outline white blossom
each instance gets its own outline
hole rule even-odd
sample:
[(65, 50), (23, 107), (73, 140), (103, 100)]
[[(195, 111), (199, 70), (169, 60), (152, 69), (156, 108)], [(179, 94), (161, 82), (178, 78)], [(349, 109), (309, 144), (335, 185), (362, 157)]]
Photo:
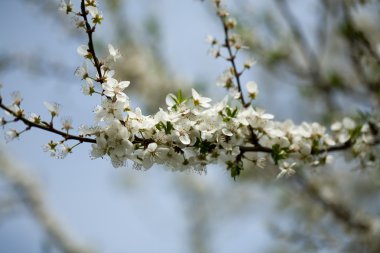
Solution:
[(116, 49), (110, 44), (108, 44), (108, 48), (111, 58), (112, 56), (113, 61), (115, 61), (121, 57), (121, 55), (118, 49)]
[(204, 108), (208, 108), (212, 106), (208, 103), (212, 101), (211, 100), (210, 98), (200, 96), (198, 92), (194, 89), (192, 89), (192, 94), (193, 102), (195, 106), (199, 106)]
[(48, 111), (51, 113), (52, 117), (58, 116), (59, 112), (60, 105), (56, 103), (50, 103), (45, 101), (44, 104)]
[(67, 14), (68, 14), (73, 11), (73, 5), (70, 0), (68, 2), (64, 0), (62, 0), (59, 7), (59, 10)]
[(16, 91), (11, 94), (13, 102), (12, 100), (12, 102), (14, 105), (19, 106), (20, 106), (21, 103), (23, 99), (22, 100), (21, 93), (18, 91)]
[[(85, 84), (82, 85), (82, 92), (83, 94), (88, 96), (93, 94), (95, 92), (95, 88), (93, 84), (91, 79), (87, 79)], [(87, 81), (88, 80), (90, 81)]]
[(20, 135), (20, 134), (17, 130), (13, 129), (9, 129), (11, 130), (6, 131), (6, 140), (9, 141), (13, 140), (14, 139), (19, 137)]
[(146, 149), (143, 153), (142, 164), (145, 169), (149, 169), (155, 162), (158, 163), (163, 163), (165, 160), (167, 156), (167, 154), (169, 150), (168, 148), (163, 148), (158, 146), (157, 143), (150, 143)]
[(41, 123), (41, 117), (38, 115), (34, 113), (31, 113), (29, 119), (30, 121), (34, 123), (39, 124)]
[(92, 54), (89, 51), (88, 45), (80, 45), (77, 49), (77, 53), (81, 56), (85, 57), (86, 58), (92, 58)]
[(255, 99), (257, 97), (258, 93), (259, 93), (257, 84), (255, 82), (251, 81), (247, 83), (246, 86), (248, 94), (251, 99)]
[(206, 40), (207, 43), (213, 46), (214, 45), (218, 44), (218, 43), (217, 39), (213, 36), (211, 35), (207, 35)]
[(61, 121), (62, 125), (62, 129), (68, 132), (69, 130), (73, 129), (72, 124), (72, 119), (69, 117), (65, 117), (67, 118), (62, 118)]
[(119, 82), (115, 79), (111, 78), (108, 78), (106, 83), (103, 83), (103, 87), (104, 91), (103, 93), (107, 96), (112, 97), (116, 97), (117, 100), (121, 102), (126, 102), (128, 98), (126, 94), (124, 93), (124, 89), (125, 89), (129, 86), (130, 82), (129, 81), (125, 81)]
[(113, 102), (107, 99), (103, 99), (102, 101), (102, 105), (98, 105), (94, 110), (95, 114), (95, 121), (99, 122), (104, 121), (112, 121), (113, 119), (117, 119), (122, 120), (123, 116), (122, 112), (125, 104), (121, 102), (115, 101), (117, 102)]
[(44, 151), (49, 153), (52, 157), (56, 157), (57, 151), (57, 149), (58, 143), (51, 140), (52, 141), (50, 141), (42, 147)]
[(295, 162), (291, 163), (291, 164), (285, 161), (279, 166), (280, 172), (276, 178), (279, 179), (285, 176), (288, 177), (294, 174), (295, 172), (295, 170), (293, 169), (296, 164)]

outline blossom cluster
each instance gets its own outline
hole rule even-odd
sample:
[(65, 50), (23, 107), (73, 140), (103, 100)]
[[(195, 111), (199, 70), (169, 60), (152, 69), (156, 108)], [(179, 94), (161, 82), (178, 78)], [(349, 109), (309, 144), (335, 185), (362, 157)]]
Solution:
[[(109, 157), (114, 167), (124, 166), (129, 160), (137, 168), (149, 169), (154, 164), (162, 164), (172, 169), (181, 171), (191, 169), (203, 173), (209, 163), (224, 163), (234, 178), (246, 167), (263, 168), (270, 165), (278, 166), (279, 172), (278, 177), (288, 176), (294, 173), (297, 166), (305, 164), (312, 166), (322, 165), (331, 162), (330, 152), (338, 150), (349, 150), (351, 157), (359, 157), (363, 164), (368, 165), (375, 162), (376, 146), (379, 142), (378, 135), (380, 121), (373, 116), (361, 121), (346, 118), (332, 125), (330, 131), (318, 123), (303, 123), (297, 126), (290, 119), (282, 122), (274, 120), (274, 116), (251, 104), (259, 92), (257, 84), (251, 80), (245, 87), (250, 99), (249, 103), (244, 102), (239, 76), (243, 73), (237, 71), (234, 60), (236, 53), (232, 55), (233, 46), (238, 51), (241, 47), (235, 35), (231, 39), (228, 32), (236, 26), (236, 21), (228, 17), (228, 13), (221, 8), (220, 2), (216, 1), (219, 15), (226, 30), (226, 44), (221, 44), (213, 37), (208, 38), (215, 56), (220, 58), (224, 47), (230, 54), (225, 58), (233, 64), (231, 69), (227, 70), (218, 83), (232, 92), (220, 102), (212, 103), (211, 99), (202, 95), (193, 88), (191, 94), (184, 94), (179, 90), (177, 94), (168, 94), (166, 98), (167, 108), (161, 108), (154, 115), (144, 115), (139, 107), (132, 108), (126, 90), (131, 82), (115, 79), (111, 64), (120, 58), (120, 53), (114, 46), (108, 45), (109, 55), (102, 60), (97, 57), (92, 44), (92, 35), (97, 25), (101, 23), (103, 17), (95, 1), (82, 1), (81, 10), (76, 13), (71, 2), (62, 2), (61, 9), (66, 13), (81, 17), (78, 27), (85, 30), (89, 37), (89, 43), (78, 47), (77, 53), (84, 58), (85, 62), (76, 72), (84, 82), (82, 91), (86, 95), (99, 95), (101, 102), (94, 110), (95, 125), (91, 126), (81, 126), (79, 136), (68, 135), (71, 128), (71, 122), (68, 118), (62, 121), (62, 131), (54, 131), (65, 138), (60, 142), (50, 141), (44, 148), (53, 155), (62, 157), (71, 152), (74, 147), (83, 142), (92, 142), (91, 156), (94, 158)], [(29, 128), (34, 127), (53, 129), (53, 120), (58, 114), (58, 105), (45, 103), (52, 116), (50, 123), (41, 120), (40, 116), (33, 114), (24, 122)], [(7, 113), (19, 119), (25, 116), (20, 106), (21, 100), (17, 95)], [(11, 138), (17, 138), (21, 133), (10, 129), (6, 134)], [(69, 140), (77, 140), (78, 144), (70, 147), (65, 143)], [(242, 69), (249, 69), (254, 62), (248, 60)], [(87, 63), (95, 66), (96, 74), (88, 70)], [(2, 124), (8, 122), (2, 117)], [(241, 98), (243, 103), (236, 104)]]
[(243, 169), (243, 164), (259, 167), (263, 167), (267, 163), (278, 164), (281, 171), (279, 175), (292, 174), (295, 162), (307, 163), (314, 166), (331, 162), (331, 156), (327, 154), (330, 149), (347, 145), (352, 142), (351, 154), (369, 162), (375, 153), (373, 146), (375, 142), (375, 135), (368, 123), (358, 125), (349, 117), (333, 124), (331, 133), (326, 132), (326, 128), (317, 123), (303, 123), (297, 126), (290, 120), (283, 122), (275, 121), (272, 115), (251, 106), (247, 108), (231, 107), (227, 97), (220, 102), (210, 105), (210, 99), (199, 95), (197, 91), (192, 90), (192, 96), (183, 99), (181, 92), (176, 96), (170, 93), (165, 100), (168, 106), (167, 110), (161, 109), (154, 115), (144, 116), (139, 108), (125, 112), (126, 102), (110, 102), (108, 98), (103, 99), (103, 103), (95, 113), (95, 117), (100, 123), (105, 123), (103, 127), (95, 127), (93, 132), (88, 130), (82, 134), (96, 135), (96, 144), (92, 145), (91, 155), (95, 158), (109, 156), (115, 167), (122, 166), (129, 160), (148, 169), (154, 164), (163, 164), (175, 170), (183, 170), (191, 168), (197, 171), (204, 171), (206, 165), (213, 163), (225, 163), (234, 175)]

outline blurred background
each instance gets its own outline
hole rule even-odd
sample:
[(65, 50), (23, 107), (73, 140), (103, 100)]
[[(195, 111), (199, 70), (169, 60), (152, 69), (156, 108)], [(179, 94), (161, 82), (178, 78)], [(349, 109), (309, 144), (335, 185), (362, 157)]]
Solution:
[[(131, 165), (115, 170), (107, 159), (90, 160), (90, 145), (81, 145), (65, 159), (54, 159), (44, 152), (42, 146), (55, 137), (36, 129), (9, 143), (2, 139), (0, 155), (0, 252), (111, 252), (200, 252), (380, 252), (380, 194), (379, 165), (368, 167), (336, 153), (336, 162), (325, 167), (303, 169), (290, 179), (275, 181), (276, 172), (246, 168), (237, 180), (233, 181), (222, 166), (209, 166), (205, 176), (191, 172), (173, 172), (158, 165), (147, 171), (135, 171)], [(380, 101), (380, 62), (377, 48), (380, 32), (378, 28), (380, 5), (376, 0), (291, 0), (240, 0), (225, 2), (231, 14), (239, 21), (237, 30), (246, 46), (237, 62), (241, 65), (248, 57), (256, 60), (254, 67), (242, 77), (244, 82), (252, 79), (258, 83), (260, 91), (256, 104), (274, 115), (277, 120), (316, 121), (328, 124), (343, 117), (376, 111)], [(175, 1), (165, 0), (105, 0), (98, 2), (105, 19), (95, 34), (95, 45), (99, 55), (106, 55), (108, 42), (119, 48), (123, 57), (115, 66), (118, 79), (132, 81), (128, 93), (133, 107), (140, 106), (144, 113), (152, 113), (163, 107), (166, 94), (181, 89), (187, 93), (193, 86), (216, 102), (225, 96), (225, 90), (214, 85), (229, 63), (209, 55), (209, 45), (204, 41), (209, 33), (223, 40), (223, 30), (210, 1), (188, 0)], [(85, 35), (74, 28), (74, 20), (58, 12), (59, 1), (41, 0), (2, 0), (0, 4), (0, 79), (3, 99), (10, 101), (12, 91), (21, 91), (27, 112), (39, 113), (44, 118), (49, 117), (42, 101), (56, 102), (62, 105), (61, 116), (71, 116), (75, 127), (93, 122), (92, 110), (99, 101), (98, 97), (84, 97), (81, 92), (81, 81), (73, 74), (82, 61), (76, 52), (78, 45), (87, 43)]]

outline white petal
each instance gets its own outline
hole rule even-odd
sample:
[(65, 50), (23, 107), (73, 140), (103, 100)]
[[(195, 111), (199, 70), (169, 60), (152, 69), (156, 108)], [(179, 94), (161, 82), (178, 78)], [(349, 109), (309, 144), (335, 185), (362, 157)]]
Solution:
[(342, 127), (342, 123), (340, 122), (336, 122), (331, 125), (331, 130), (334, 131), (339, 131)]
[(186, 134), (184, 135), (179, 136), (179, 140), (185, 145), (189, 145), (191, 141), (189, 137), (190, 136)]
[(92, 6), (88, 6), (87, 9), (90, 13), (91, 16), (94, 17), (98, 14), (99, 14), (99, 11), (96, 7)]
[(222, 131), (224, 135), (229, 136), (233, 136), (233, 134), (229, 129), (223, 128)]
[(212, 99), (207, 97), (201, 97), (200, 100), (201, 103), (207, 103), (212, 101)]
[(343, 120), (343, 124), (344, 128), (349, 129), (354, 129), (356, 127), (356, 123), (350, 118), (346, 117)]
[(200, 98), (200, 96), (198, 92), (194, 89), (192, 89), (192, 96), (194, 100), (199, 100)]
[(174, 95), (171, 93), (167, 95), (165, 99), (166, 104), (170, 107), (172, 107), (176, 104), (175, 99), (176, 101), (175, 97), (176, 99), (175, 95)]
[(113, 87), (117, 86), (118, 85), (118, 81), (116, 79), (112, 78), (107, 78), (107, 84), (112, 86)]
[(120, 93), (116, 94), (116, 99), (121, 102), (126, 102), (127, 98), (127, 97), (125, 93)]
[(150, 143), (147, 148), (147, 151), (152, 152), (154, 152), (157, 148), (157, 143), (153, 143), (155, 142), (151, 143)]
[(88, 55), (88, 46), (86, 45), (80, 45), (77, 49), (77, 53), (82, 56), (84, 56)]
[(127, 88), (130, 84), (130, 81), (123, 81), (119, 83), (118, 86), (123, 89)]
[(200, 106), (204, 108), (209, 108), (212, 106), (210, 104), (206, 103), (201, 103), (201, 105)]
[(113, 89), (105, 89), (103, 93), (105, 95), (109, 97), (112, 97), (116, 94), (111, 90)]
[(270, 120), (274, 118), (275, 117), (271, 114), (265, 114), (261, 115), (261, 118), (264, 119)]
[(114, 56), (114, 54), (115, 56), (117, 52), (116, 51), (114, 47), (110, 44), (108, 44), (108, 47), (110, 55)]
[(258, 88), (256, 83), (253, 81), (251, 81), (246, 84), (246, 85), (248, 93), (252, 94), (256, 94), (258, 92)]

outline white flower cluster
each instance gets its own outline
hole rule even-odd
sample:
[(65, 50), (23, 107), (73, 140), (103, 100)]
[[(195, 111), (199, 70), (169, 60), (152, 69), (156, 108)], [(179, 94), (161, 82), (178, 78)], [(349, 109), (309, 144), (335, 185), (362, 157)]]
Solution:
[[(380, 120), (373, 117), (368, 117), (360, 123), (348, 118), (333, 124), (329, 133), (319, 123), (304, 123), (297, 125), (289, 120), (283, 122), (275, 121), (274, 116), (243, 101), (239, 82), (238, 90), (232, 78), (238, 78), (242, 73), (237, 72), (232, 55), (228, 60), (233, 63), (233, 68), (225, 73), (218, 84), (236, 92), (213, 105), (210, 98), (202, 96), (194, 88), (190, 96), (184, 96), (180, 90), (177, 95), (168, 94), (166, 98), (167, 109), (160, 108), (156, 114), (145, 116), (139, 107), (132, 109), (125, 90), (130, 85), (130, 81), (118, 81), (108, 63), (120, 58), (119, 50), (108, 44), (109, 54), (105, 59), (98, 59), (93, 48), (91, 37), (96, 25), (100, 23), (102, 17), (94, 0), (82, 0), (81, 12), (75, 14), (83, 17), (84, 23), (80, 28), (85, 28), (89, 38), (89, 44), (79, 46), (77, 52), (96, 69), (96, 74), (92, 74), (88, 71), (86, 62), (76, 72), (85, 82), (82, 90), (85, 95), (99, 94), (102, 102), (94, 109), (96, 126), (82, 127), (79, 137), (68, 134), (72, 127), (71, 118), (62, 119), (62, 132), (53, 128), (53, 120), (58, 114), (59, 104), (44, 103), (52, 117), (50, 123), (42, 121), (39, 115), (34, 114), (28, 119), (24, 119), (24, 114), (20, 106), (22, 100), (18, 93), (14, 93), (13, 109), (9, 109), (2, 104), (2, 108), (29, 126), (24, 131), (37, 127), (59, 134), (65, 139), (60, 142), (50, 141), (44, 148), (54, 156), (63, 157), (72, 152), (73, 148), (83, 142), (95, 142), (87, 137), (95, 137), (96, 142), (92, 144), (92, 158), (109, 157), (114, 167), (124, 166), (129, 160), (137, 167), (148, 169), (154, 164), (163, 164), (175, 170), (184, 170), (191, 169), (201, 172), (205, 171), (206, 165), (213, 163), (224, 163), (234, 178), (246, 167), (263, 167), (270, 164), (277, 165), (279, 169), (278, 178), (292, 175), (299, 164), (307, 164), (311, 166), (323, 165), (332, 161), (329, 152), (348, 149), (351, 157), (359, 157), (365, 166), (374, 164), (379, 141), (378, 130), (380, 126)], [(259, 93), (256, 82), (247, 82), (246, 89), (250, 100), (255, 99)], [(61, 9), (67, 13), (73, 13), (72, 2), (63, 2)], [(233, 19), (226, 19), (224, 24), (226, 29), (231, 29), (237, 25)], [(21, 132), (10, 130), (6, 133), (10, 139), (18, 138)], [(68, 140), (78, 140), (78, 144), (70, 147), (64, 142)], [(211, 36), (209, 40), (213, 47), (220, 44)], [(244, 69), (249, 69), (254, 62), (249, 62), (244, 65)], [(223, 45), (229, 49), (233, 45), (238, 49), (240, 44)], [(226, 12), (219, 11), (221, 18), (227, 17)], [(236, 106), (236, 99), (242, 99), (242, 105)], [(92, 27), (87, 19), (88, 13), (92, 18)], [(2, 126), (8, 122), (1, 118)]]
[[(103, 127), (97, 127), (95, 132), (97, 143), (93, 145), (92, 157), (98, 157), (109, 156), (115, 167), (124, 165), (126, 161), (130, 160), (148, 169), (155, 163), (164, 164), (176, 170), (184, 170), (188, 168), (192, 168), (198, 171), (203, 171), (206, 164), (222, 162), (231, 167), (243, 160), (257, 161), (263, 159), (277, 163), (281, 161), (299, 161), (316, 165), (326, 162), (328, 149), (351, 142), (355, 143), (352, 150), (354, 154), (362, 156), (372, 150), (375, 139), (367, 123), (360, 126), (345, 125), (347, 118), (340, 122), (333, 125), (333, 135), (328, 134), (325, 128), (317, 123), (296, 125), (289, 121), (282, 122), (274, 121), (272, 116), (259, 109), (251, 107), (245, 108), (231, 107), (228, 103), (228, 98), (213, 105), (208, 104), (211, 99), (201, 96), (193, 89), (191, 98), (183, 98), (181, 93), (177, 96), (169, 94), (166, 100), (168, 106), (167, 110), (160, 109), (155, 115), (143, 116), (139, 107), (132, 111), (125, 111), (129, 106), (128, 101), (119, 101), (116, 94), (111, 98), (104, 98), (102, 104), (95, 112), (95, 117), (98, 122), (102, 122)], [(258, 151), (248, 156), (243, 154), (251, 150)], [(287, 162), (279, 164), (289, 168)], [(253, 136), (258, 139), (253, 144)], [(342, 125), (339, 130), (336, 125)], [(283, 175), (284, 168), (280, 168)]]

